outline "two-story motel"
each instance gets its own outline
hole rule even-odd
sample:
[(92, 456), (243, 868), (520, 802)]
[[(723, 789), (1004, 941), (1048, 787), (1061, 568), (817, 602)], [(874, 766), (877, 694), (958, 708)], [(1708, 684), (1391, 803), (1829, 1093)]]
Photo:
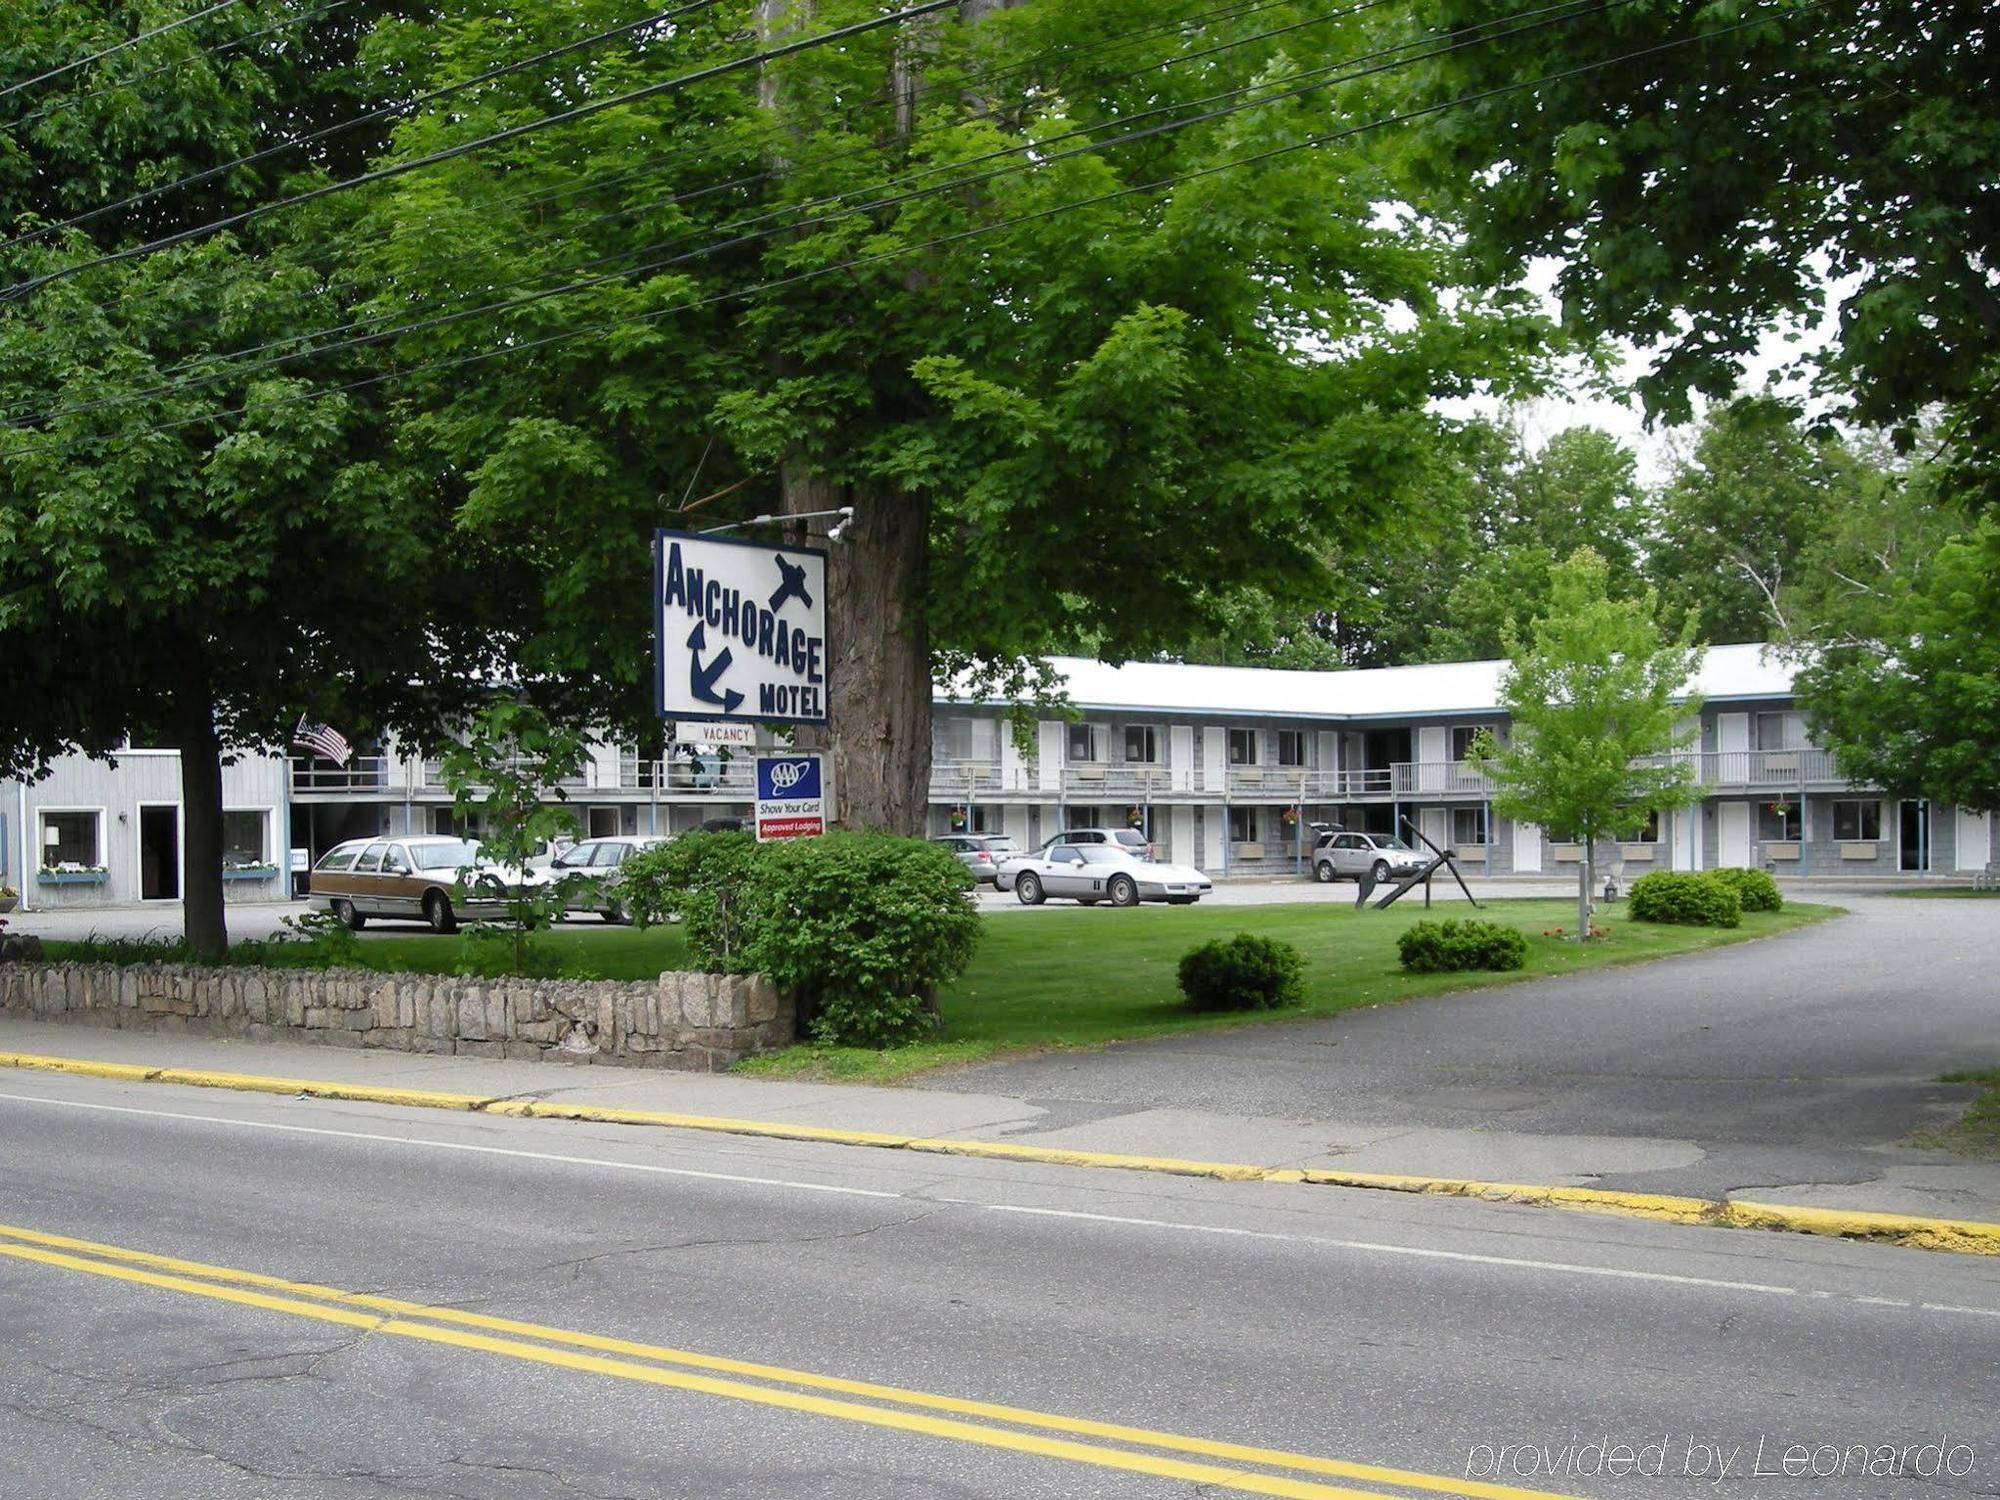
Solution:
[[(1166, 856), (1223, 877), (1304, 874), (1316, 823), (1391, 832), (1408, 819), (1478, 875), (1571, 877), (1584, 852), (1556, 831), (1508, 821), (1493, 812), (1491, 783), (1467, 758), (1478, 729), (1506, 738), (1497, 660), (1331, 673), (1058, 659), (1074, 717), (1039, 716), (1017, 736), (1005, 704), (940, 694), (936, 702), (930, 831), (994, 831), (1031, 846), (1068, 826), (1140, 826)], [(1785, 877), (1912, 877), (1984, 870), (1996, 855), (1989, 817), (1844, 782), (1793, 706), (1790, 667), (1755, 644), (1711, 648), (1695, 686), (1703, 701), (1686, 754), (1704, 794), (1693, 808), (1658, 815), (1637, 838), (1598, 850), (1599, 863), (1630, 878), (1647, 869), (1759, 866)], [(0, 881), (42, 907), (177, 899), (182, 875), (178, 766), (172, 752), (134, 749), (112, 763), (68, 756), (40, 783), (0, 783)], [(452, 832), (457, 826), (438, 761), (390, 747), (344, 766), (298, 758), (247, 756), (225, 770), (227, 866), (233, 899), (282, 899), (296, 870), (338, 841), (368, 834)], [(751, 811), (751, 753), (690, 749), (653, 761), (617, 744), (597, 744), (566, 797), (587, 834), (676, 833)]]

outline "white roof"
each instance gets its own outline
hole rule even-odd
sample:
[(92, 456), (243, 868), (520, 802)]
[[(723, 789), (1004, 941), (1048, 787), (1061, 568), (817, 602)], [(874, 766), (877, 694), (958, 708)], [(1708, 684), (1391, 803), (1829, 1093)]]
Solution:
[[(1090, 659), (1058, 657), (1050, 660), (1070, 701), (1081, 710), (1199, 712), (1314, 719), (1413, 717), (1500, 712), (1499, 687), (1506, 661), (1490, 660), (1372, 669), (1305, 671), (1145, 662), (1116, 665)], [(1710, 646), (1693, 685), (1706, 700), (1785, 698), (1792, 693), (1792, 668), (1764, 644)]]

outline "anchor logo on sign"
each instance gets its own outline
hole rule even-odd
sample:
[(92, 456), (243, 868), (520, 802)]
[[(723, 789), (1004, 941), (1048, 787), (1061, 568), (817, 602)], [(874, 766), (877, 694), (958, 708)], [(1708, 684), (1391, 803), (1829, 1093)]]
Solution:
[(700, 654), (705, 648), (705, 627), (699, 621), (686, 641), (690, 654), (690, 688), (693, 697), (700, 701), (719, 705), (724, 713), (732, 713), (743, 701), (743, 695), (733, 690), (716, 691), (715, 683), (728, 669), (732, 660), (731, 651), (726, 646), (704, 667)]

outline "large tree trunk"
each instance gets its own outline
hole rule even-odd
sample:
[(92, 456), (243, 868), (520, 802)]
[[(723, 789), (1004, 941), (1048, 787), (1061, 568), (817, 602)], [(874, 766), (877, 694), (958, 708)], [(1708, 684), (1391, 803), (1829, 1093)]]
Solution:
[(213, 704), (204, 687), (183, 688), (175, 707), (182, 782), (182, 890), (185, 938), (192, 952), (203, 958), (221, 958), (228, 949), (222, 871), (224, 848), (221, 748), (215, 729)]
[(824, 733), (800, 732), (801, 747), (823, 746), (829, 755), (835, 818), (844, 827), (878, 829), (910, 836), (922, 835), (927, 819), (932, 752), (932, 681), (928, 628), (923, 606), (927, 571), (929, 505), (919, 497), (841, 490), (800, 463), (785, 466), (784, 510), (797, 515), (853, 506), (837, 541), (826, 542), (827, 518), (811, 523), (809, 536), (828, 550), (828, 722)]

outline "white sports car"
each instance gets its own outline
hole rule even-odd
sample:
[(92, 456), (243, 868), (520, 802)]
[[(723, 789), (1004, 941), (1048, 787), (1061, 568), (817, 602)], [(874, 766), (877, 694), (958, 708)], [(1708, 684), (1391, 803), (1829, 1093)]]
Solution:
[(996, 889), (1012, 889), (1024, 905), (1039, 905), (1050, 896), (1073, 899), (1088, 906), (1104, 900), (1115, 906), (1135, 906), (1143, 900), (1191, 905), (1213, 889), (1211, 881), (1197, 869), (1139, 859), (1115, 844), (1059, 844), (1005, 861), (996, 873)]

